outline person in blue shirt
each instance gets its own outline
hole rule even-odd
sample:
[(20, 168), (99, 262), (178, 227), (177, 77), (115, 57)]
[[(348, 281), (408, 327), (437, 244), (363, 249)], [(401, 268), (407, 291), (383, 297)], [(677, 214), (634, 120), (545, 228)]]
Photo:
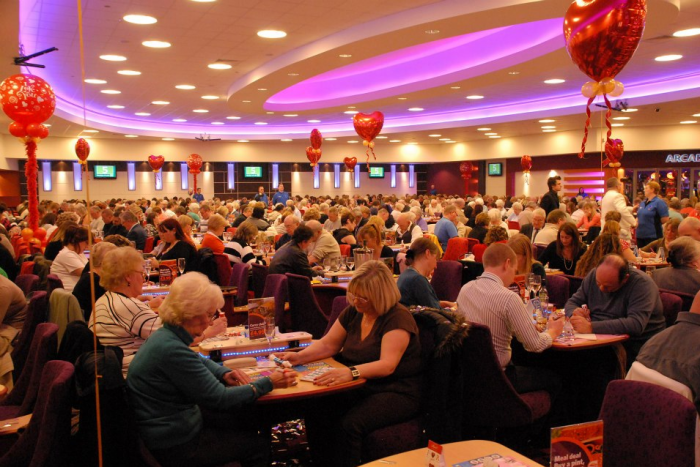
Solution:
[(636, 235), (637, 241), (637, 246), (641, 248), (658, 239), (663, 237), (662, 224), (666, 223), (669, 219), (669, 210), (666, 202), (657, 196), (660, 190), (660, 185), (653, 181), (646, 184), (644, 188), (645, 200), (641, 202), (637, 212), (638, 222)]
[(284, 191), (284, 186), (283, 184), (279, 184), (277, 193), (275, 193), (272, 199), (272, 204), (276, 206), (279, 202), (285, 206), (286, 206), (286, 202), (290, 199), (290, 194)]
[(254, 200), (258, 202), (263, 202), (267, 208), (269, 203), (269, 199), (267, 195), (264, 191), (264, 187), (260, 186), (258, 189), (258, 193), (254, 196)]
[(434, 233), (437, 237), (443, 250), (446, 251), (449, 239), (458, 236), (458, 231), (456, 227), (457, 213), (457, 208), (453, 205), (449, 205), (444, 209), (442, 218), (437, 223), (435, 227)]
[(197, 188), (197, 193), (192, 196), (192, 197), (197, 203), (201, 203), (204, 201), (204, 197), (201, 192), (201, 188)]

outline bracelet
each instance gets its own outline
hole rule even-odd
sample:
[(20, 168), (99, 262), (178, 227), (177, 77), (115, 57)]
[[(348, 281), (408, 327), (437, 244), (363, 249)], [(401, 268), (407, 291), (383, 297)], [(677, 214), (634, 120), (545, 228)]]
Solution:
[(250, 386), (252, 388), (254, 395), (255, 398), (259, 397), (258, 396), (258, 392), (256, 386), (251, 383), (249, 383), (248, 386)]

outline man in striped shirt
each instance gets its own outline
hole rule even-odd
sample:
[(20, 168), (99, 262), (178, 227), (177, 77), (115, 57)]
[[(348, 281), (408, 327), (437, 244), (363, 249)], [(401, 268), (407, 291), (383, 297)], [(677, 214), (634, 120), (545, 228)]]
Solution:
[(457, 300), (458, 311), (469, 321), (485, 325), (490, 328), (494, 347), (501, 366), (517, 391), (521, 393), (544, 389), (555, 395), (560, 385), (557, 376), (545, 369), (514, 366), (511, 362), (511, 341), (514, 335), (529, 352), (541, 352), (551, 346), (554, 339), (562, 333), (564, 320), (550, 318), (547, 330), (541, 333), (537, 331), (519, 295), (505, 287), (513, 283), (517, 266), (517, 258), (514, 251), (506, 244), (494, 243), (485, 250), (483, 258), (484, 273), (476, 280), (468, 283), (462, 288)]

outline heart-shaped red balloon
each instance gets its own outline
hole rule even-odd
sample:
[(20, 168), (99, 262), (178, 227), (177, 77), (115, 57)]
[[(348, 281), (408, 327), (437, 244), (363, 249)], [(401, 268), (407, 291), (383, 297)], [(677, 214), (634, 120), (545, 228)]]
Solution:
[(643, 34), (647, 9), (646, 0), (575, 0), (565, 14), (564, 33), (567, 50), (573, 62), (588, 76), (597, 82), (605, 78), (614, 78), (627, 64), (635, 52)]
[(355, 157), (349, 158), (351, 157), (345, 157), (344, 160), (345, 165), (350, 172), (354, 172), (354, 169), (357, 163), (357, 158)]
[(90, 147), (88, 142), (85, 139), (81, 138), (76, 142), (75, 148), (75, 152), (81, 163), (85, 163), (89, 155), (90, 151)]
[(311, 146), (313, 149), (320, 149), (322, 144), (323, 139), (322, 136), (321, 132), (317, 129), (313, 129), (311, 132), (310, 136), (310, 140)]
[(618, 167), (621, 165), (620, 162), (623, 157), (624, 153), (624, 143), (619, 139), (613, 139), (607, 141), (605, 145), (605, 154), (606, 154), (608, 163), (613, 167)]
[(358, 135), (365, 141), (370, 142), (374, 140), (380, 133), (384, 123), (384, 114), (378, 111), (376, 111), (371, 114), (356, 113), (353, 119), (354, 127)]
[(149, 156), (148, 161), (150, 165), (154, 172), (158, 172), (162, 167), (164, 164), (164, 158), (162, 155), (156, 156), (153, 155)]
[(314, 148), (310, 146), (306, 148), (306, 154), (308, 159), (311, 163), (311, 167), (313, 167), (317, 164), (321, 157), (321, 150), (319, 149), (314, 149)]
[(203, 164), (202, 157), (197, 154), (191, 154), (188, 158), (187, 165), (190, 172), (196, 175), (200, 173), (200, 170)]

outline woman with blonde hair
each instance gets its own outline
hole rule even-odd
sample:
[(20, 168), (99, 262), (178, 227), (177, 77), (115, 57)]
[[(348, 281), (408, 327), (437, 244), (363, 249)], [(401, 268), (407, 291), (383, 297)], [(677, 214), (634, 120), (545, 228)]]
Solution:
[(181, 215), (176, 218), (181, 227), (185, 235), (190, 243), (194, 243), (192, 236), (192, 231), (194, 220), (189, 216), (185, 215)]
[[(91, 251), (92, 261), (92, 265), (94, 273), (95, 301), (99, 300), (103, 296), (106, 291), (100, 284), (100, 276), (102, 273), (102, 266), (104, 258), (109, 252), (118, 248), (115, 244), (105, 241), (93, 245)], [(79, 279), (73, 290), (73, 295), (77, 298), (86, 320), (88, 320), (92, 311), (92, 304), (91, 281), (89, 272), (84, 272)]]
[(228, 256), (229, 260), (232, 264), (243, 263), (248, 263), (250, 264), (258, 262), (262, 264), (266, 264), (263, 259), (258, 260), (254, 253), (250, 244), (256, 240), (259, 231), (256, 225), (248, 220), (239, 225), (231, 241), (226, 244), (223, 252)]
[(223, 254), (225, 249), (225, 245), (221, 238), (225, 230), (229, 225), (228, 221), (222, 216), (218, 214), (212, 214), (208, 220), (208, 227), (202, 239), (200, 246), (202, 248), (209, 248), (216, 254)]
[(357, 466), (361, 463), (362, 441), (366, 434), (379, 428), (409, 420), (418, 412), (420, 389), (420, 348), (417, 325), (408, 310), (400, 303), (401, 295), (389, 269), (380, 261), (368, 261), (358, 268), (348, 287), (348, 305), (325, 336), (300, 352), (287, 352), (277, 355), (295, 365), (303, 364), (332, 356), (349, 366), (331, 370), (316, 378), (314, 385), (335, 386), (361, 378), (367, 379), (366, 385), (332, 406), (308, 415), (306, 420), (316, 462), (320, 465)]
[[(632, 250), (628, 241), (624, 239), (620, 238), (621, 253), (618, 253), (629, 262), (636, 263), (637, 259), (634, 254)], [(619, 222), (613, 221), (606, 221), (606, 222), (601, 233), (608, 233), (620, 237), (621, 235), (621, 227)]]
[(394, 258), (394, 251), (389, 247), (383, 244), (383, 239), (381, 233), (381, 228), (376, 225), (378, 224), (369, 222), (363, 227), (362, 227), (358, 233), (358, 243), (360, 244), (364, 243), (365, 246), (373, 250), (373, 259), (378, 260), (381, 258)]
[(537, 274), (541, 277), (543, 286), (545, 284), (546, 278), (546, 273), (542, 264), (533, 258), (532, 244), (527, 236), (522, 234), (517, 234), (510, 238), (507, 243), (516, 254), (517, 260), (517, 267), (516, 274), (526, 276), (531, 273)]
[(44, 257), (49, 260), (53, 261), (56, 257), (63, 247), (63, 242), (67, 227), (71, 225), (77, 225), (79, 220), (77, 215), (72, 212), (66, 212), (58, 215), (56, 222), (56, 228), (49, 237), (44, 253)]

